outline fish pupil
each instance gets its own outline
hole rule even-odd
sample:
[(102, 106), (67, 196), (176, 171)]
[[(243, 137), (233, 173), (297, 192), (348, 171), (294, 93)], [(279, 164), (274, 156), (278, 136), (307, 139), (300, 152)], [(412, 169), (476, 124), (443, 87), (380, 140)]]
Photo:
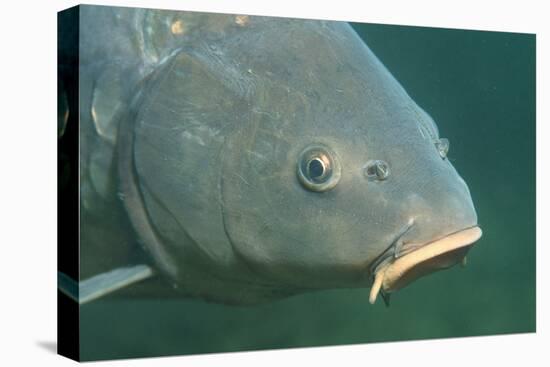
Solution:
[(324, 175), (325, 171), (325, 167), (323, 162), (319, 159), (315, 158), (309, 162), (308, 167), (309, 174), (312, 179), (316, 179), (320, 178)]

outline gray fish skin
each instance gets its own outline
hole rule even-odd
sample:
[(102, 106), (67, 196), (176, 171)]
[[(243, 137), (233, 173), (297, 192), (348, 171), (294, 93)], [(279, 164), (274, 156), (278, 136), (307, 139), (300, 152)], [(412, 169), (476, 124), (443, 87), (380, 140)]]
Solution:
[[(220, 302), (246, 304), (267, 301), (315, 289), (369, 287), (372, 282), (374, 264), (389, 253), (398, 256), (400, 252), (478, 224), (469, 189), (450, 162), (438, 153), (439, 134), (435, 122), (410, 97), (347, 23), (339, 22), (90, 6), (81, 6), (81, 211), (99, 218), (106, 207), (126, 214), (146, 253), (167, 282), (182, 293)], [(341, 167), (341, 179), (332, 189), (322, 192), (310, 191), (302, 185), (296, 174), (301, 151), (315, 143), (327, 147), (336, 155)], [(119, 242), (129, 245), (133, 234), (122, 215), (105, 221)], [(365, 165), (375, 160), (386, 161), (391, 173), (384, 181), (366, 178)], [(90, 248), (94, 247), (95, 232), (89, 229)], [(397, 238), (404, 247), (395, 248)]]

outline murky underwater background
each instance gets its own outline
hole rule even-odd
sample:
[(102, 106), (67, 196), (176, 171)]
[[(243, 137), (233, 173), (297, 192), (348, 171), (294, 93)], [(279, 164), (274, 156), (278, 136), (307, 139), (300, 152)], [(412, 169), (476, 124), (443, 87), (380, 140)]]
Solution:
[(484, 235), (469, 253), (467, 268), (457, 267), (422, 278), (392, 296), (391, 305), (388, 309), (380, 299), (372, 307), (368, 302), (368, 289), (324, 291), (296, 296), (288, 299), (258, 306), (235, 307), (188, 299), (138, 299), (106, 298), (81, 307), (81, 359), (90, 360), (328, 345), (528, 332), (535, 332), (535, 39), (534, 35), (356, 24), (354, 28), (420, 106), (424, 108), (437, 122), (442, 137), (450, 138), (451, 146), (449, 157), (470, 188)]

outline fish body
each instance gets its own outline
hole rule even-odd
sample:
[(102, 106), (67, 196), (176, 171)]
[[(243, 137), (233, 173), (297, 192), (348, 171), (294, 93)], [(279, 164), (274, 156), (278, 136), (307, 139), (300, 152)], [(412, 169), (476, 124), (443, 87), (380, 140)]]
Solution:
[(448, 141), (440, 138), (435, 121), (417, 105), (349, 25), (343, 22), (91, 6), (80, 6), (80, 182), (82, 279), (111, 269), (117, 261), (149, 262), (163, 281), (180, 293), (225, 303), (246, 304), (268, 301), (312, 290), (372, 286), (371, 302), (380, 291), (393, 292), (423, 274), (458, 263), (481, 233), (467, 185), (447, 159)]

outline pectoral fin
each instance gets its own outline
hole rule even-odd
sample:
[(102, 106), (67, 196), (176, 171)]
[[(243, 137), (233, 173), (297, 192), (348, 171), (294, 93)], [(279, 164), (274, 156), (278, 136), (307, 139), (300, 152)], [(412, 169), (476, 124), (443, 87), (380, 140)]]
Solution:
[(102, 273), (87, 279), (79, 282), (58, 271), (58, 287), (60, 291), (79, 303), (81, 305), (143, 280), (151, 277), (155, 274), (150, 266), (142, 264), (130, 267), (118, 268), (108, 272)]

